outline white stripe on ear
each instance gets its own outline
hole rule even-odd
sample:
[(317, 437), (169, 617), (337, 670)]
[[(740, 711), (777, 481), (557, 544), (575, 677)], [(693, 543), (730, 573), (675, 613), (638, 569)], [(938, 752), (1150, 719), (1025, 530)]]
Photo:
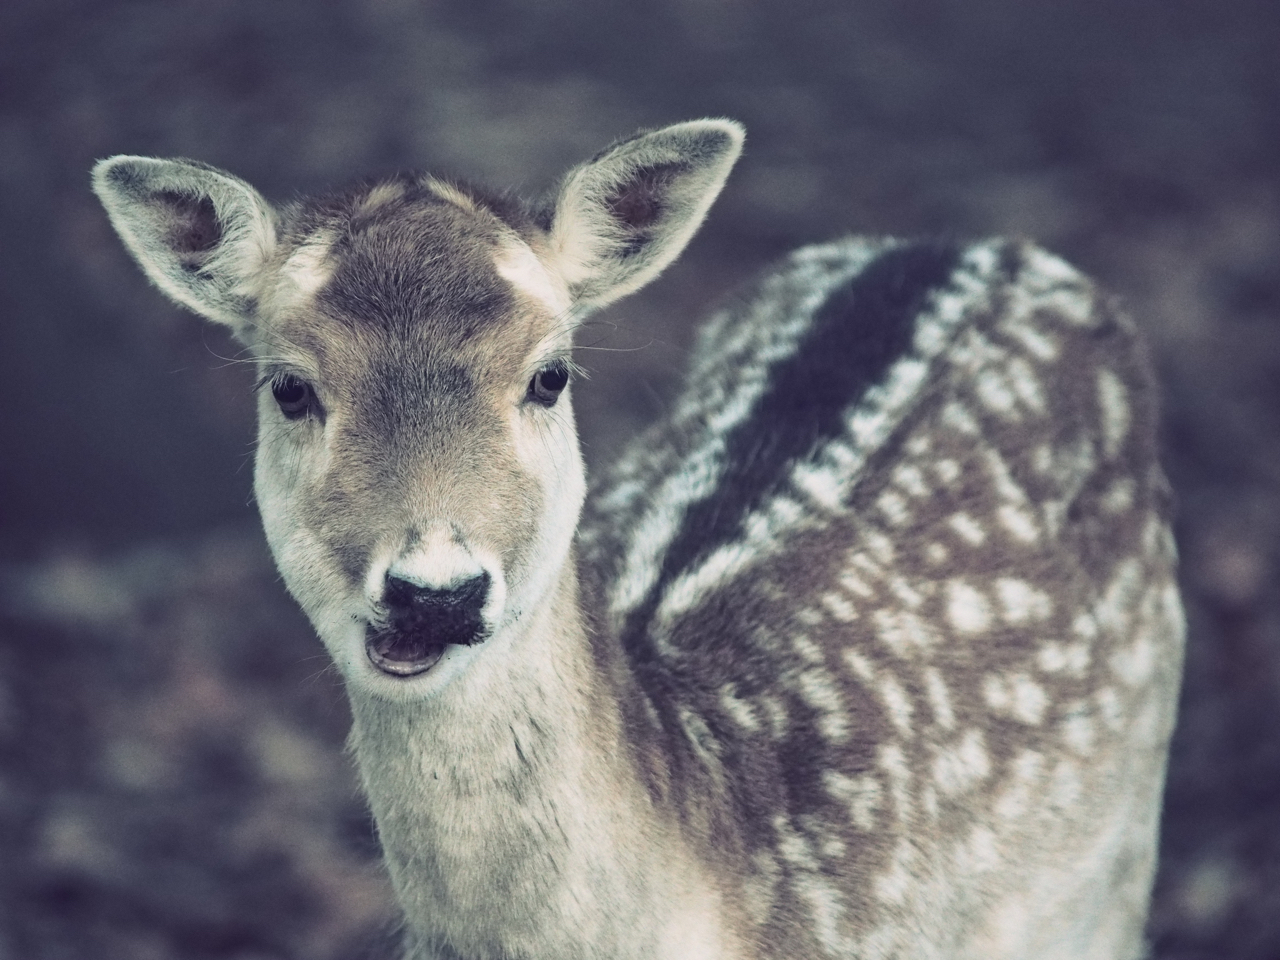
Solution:
[(266, 265), (276, 246), (275, 211), (252, 186), (229, 174), (191, 161), (118, 156), (97, 163), (93, 173), (93, 187), (118, 234), (149, 278), (174, 301), (209, 319), (229, 325), (242, 336), (254, 310)]
[(593, 160), (568, 172), (555, 201), (550, 230), (548, 266), (562, 276), (579, 310), (595, 309), (634, 291), (652, 280), (684, 250), (723, 186), (742, 149), (745, 133), (741, 125), (731, 120), (711, 119), (682, 123), (638, 135), (613, 145)]

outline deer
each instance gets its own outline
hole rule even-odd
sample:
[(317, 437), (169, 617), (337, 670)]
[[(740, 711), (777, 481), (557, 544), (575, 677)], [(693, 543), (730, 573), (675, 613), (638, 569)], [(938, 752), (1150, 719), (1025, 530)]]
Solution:
[(404, 955), (415, 960), (821, 960), (825, 958), (1140, 958), (1184, 639), (1168, 485), (1157, 460), (1157, 404), (1151, 364), (1134, 321), (1082, 273), (1027, 241), (847, 238), (798, 249), (725, 301), (699, 330), (684, 391), (589, 493), (573, 415), (575, 330), (598, 310), (654, 280), (686, 247), (741, 155), (745, 130), (733, 120), (705, 119), (639, 132), (573, 169), (534, 202), (429, 174), (396, 174), (276, 206), (238, 177), (191, 160), (117, 156), (97, 163), (92, 184), (120, 238), (150, 280), (179, 305), (232, 330), (259, 370), (255, 500), (283, 582), (311, 621), (350, 697), (352, 752), (403, 917)]

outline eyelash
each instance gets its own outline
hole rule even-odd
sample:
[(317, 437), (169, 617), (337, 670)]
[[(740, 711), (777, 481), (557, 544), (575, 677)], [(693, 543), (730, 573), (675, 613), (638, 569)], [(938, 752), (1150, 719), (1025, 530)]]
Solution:
[(294, 374), (281, 371), (275, 371), (259, 379), (255, 385), (255, 389), (269, 388), (275, 401), (286, 419), (299, 420), (311, 415), (320, 415), (322, 411), (313, 387), (309, 382)]
[(526, 401), (538, 404), (547, 408), (553, 407), (571, 380), (574, 371), (572, 362), (562, 358), (557, 358), (550, 361), (538, 370), (529, 381), (526, 393)]

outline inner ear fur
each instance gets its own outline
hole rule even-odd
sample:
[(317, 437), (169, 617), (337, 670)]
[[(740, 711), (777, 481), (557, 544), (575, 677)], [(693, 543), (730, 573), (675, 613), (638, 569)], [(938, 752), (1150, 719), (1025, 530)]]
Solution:
[(745, 134), (741, 125), (729, 120), (698, 120), (639, 134), (612, 146), (587, 163), (572, 169), (563, 180), (550, 214), (551, 265), (563, 277), (580, 310), (600, 307), (640, 288), (653, 279), (681, 253), (701, 223), (740, 154)]
[(252, 317), (263, 273), (276, 244), (275, 211), (251, 185), (222, 171), (189, 160), (120, 156), (99, 162), (94, 169), (93, 186), (119, 236), (149, 278), (174, 301), (211, 320), (229, 325), (242, 336)]

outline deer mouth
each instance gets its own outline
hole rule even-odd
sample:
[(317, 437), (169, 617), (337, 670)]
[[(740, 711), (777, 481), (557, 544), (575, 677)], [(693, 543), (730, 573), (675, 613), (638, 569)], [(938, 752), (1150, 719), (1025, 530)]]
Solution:
[(483, 642), (488, 636), (482, 622), (468, 618), (433, 618), (428, 624), (416, 617), (392, 619), (390, 624), (369, 625), (366, 634), (366, 654), (371, 663), (383, 673), (400, 678), (417, 676), (432, 669), (441, 659), (449, 646), (473, 646)]
[(395, 677), (412, 677), (429, 671), (442, 657), (450, 641), (418, 630), (404, 631), (391, 628), (371, 629), (366, 637), (366, 653), (371, 663), (382, 672)]

